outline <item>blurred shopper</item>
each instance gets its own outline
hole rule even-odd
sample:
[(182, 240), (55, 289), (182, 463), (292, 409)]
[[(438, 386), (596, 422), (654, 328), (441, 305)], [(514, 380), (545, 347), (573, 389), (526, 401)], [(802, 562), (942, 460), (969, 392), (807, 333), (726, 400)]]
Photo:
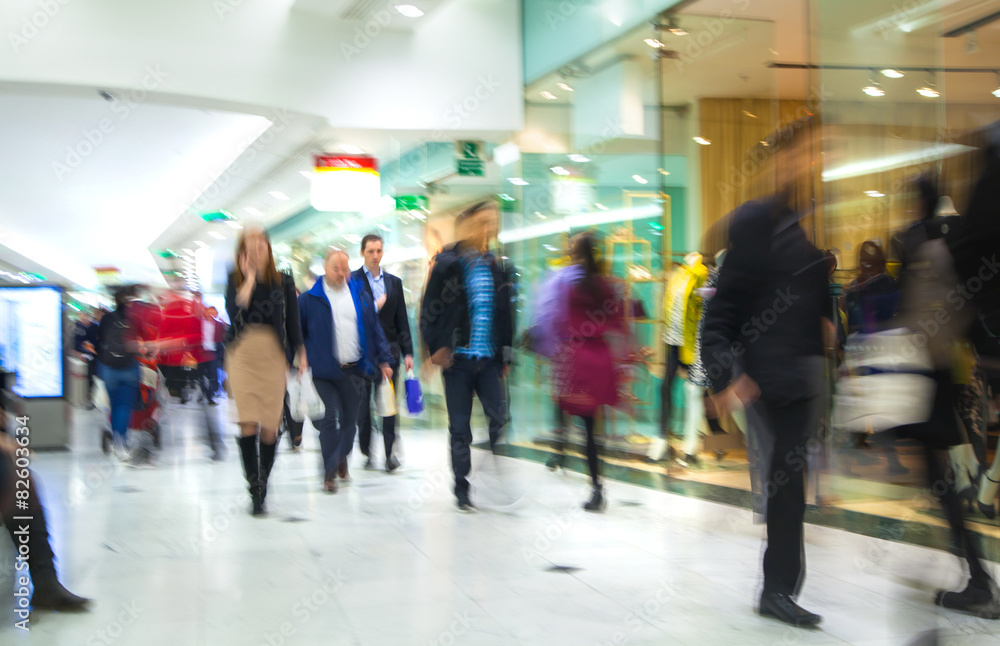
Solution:
[[(28, 475), (26, 489), (17, 488), (15, 458), (27, 456), (27, 447), (20, 445), (0, 424), (0, 521), (5, 525), (16, 551), (28, 557), (18, 556), (15, 560), (15, 589), (28, 588), (21, 582), (27, 568), (34, 589), (29, 603), (35, 609), (52, 609), (62, 611), (79, 611), (87, 608), (89, 600), (71, 593), (59, 581), (54, 563), (55, 557), (49, 538), (46, 515), (38, 494), (39, 483), (33, 472)], [(22, 608), (14, 612), (20, 621), (26, 620), (27, 616), (21, 616)], [(6, 414), (0, 409), (0, 418), (6, 419)], [(27, 498), (22, 500), (20, 494), (26, 492)]]
[(202, 307), (202, 348), (204, 352), (203, 378), (206, 382), (207, 391), (206, 396), (208, 405), (216, 406), (215, 398), (218, 394), (219, 388), (219, 369), (220, 363), (219, 348), (223, 346), (225, 327), (223, 323), (217, 319), (218, 312), (215, 307)]
[[(364, 262), (363, 266), (352, 274), (351, 278), (363, 286), (367, 294), (374, 300), (378, 313), (379, 321), (390, 347), (393, 386), (398, 393), (400, 354), (406, 371), (412, 371), (414, 366), (412, 340), (401, 279), (382, 270), (383, 240), (379, 235), (369, 234), (362, 239), (361, 251)], [(366, 459), (365, 469), (373, 467), (370, 451), (370, 444), (372, 428), (371, 396), (379, 382), (369, 381), (362, 401), (359, 416), (359, 446)], [(397, 416), (381, 418), (385, 457), (384, 469), (390, 473), (400, 466), (393, 452), (396, 436)]]
[(587, 456), (592, 484), (591, 498), (584, 504), (585, 511), (604, 511), (606, 500), (600, 477), (600, 459), (595, 428), (595, 417), (604, 406), (615, 406), (619, 400), (623, 345), (608, 337), (614, 333), (625, 335), (623, 303), (612, 285), (603, 275), (603, 269), (597, 258), (596, 241), (590, 233), (583, 233), (574, 239), (571, 249), (572, 262), (582, 269), (582, 274), (567, 292), (567, 336), (554, 358), (554, 386), (560, 408), (568, 414), (581, 417), (585, 424)]
[(309, 368), (300, 328), (294, 282), (291, 276), (277, 272), (270, 242), (263, 229), (249, 227), (239, 238), (235, 270), (229, 277), (225, 299), (231, 326), (227, 334), (226, 369), (231, 393), (235, 401), (241, 434), (239, 445), (254, 515), (263, 514), (268, 480), (275, 458), (277, 439), (286, 387), (286, 370), (298, 352), (300, 373)]
[[(702, 357), (715, 394), (714, 403), (720, 415), (746, 407), (750, 431), (764, 451), (767, 541), (763, 562), (764, 583), (758, 612), (795, 626), (810, 627), (819, 624), (822, 618), (796, 605), (805, 570), (803, 531), (807, 442), (816, 432), (823, 371), (824, 327), (829, 327), (828, 271), (824, 256), (807, 238), (799, 222), (812, 204), (804, 188), (808, 182), (811, 121), (805, 118), (776, 133), (767, 144), (775, 152), (774, 165), (779, 194), (763, 201), (746, 203), (734, 213), (729, 236), (730, 248), (720, 272), (717, 292), (708, 305), (702, 340)], [(733, 379), (733, 365), (739, 358), (744, 373)]]
[(335, 494), (338, 488), (336, 478), (348, 479), (347, 457), (353, 445), (359, 412), (367, 392), (367, 380), (377, 377), (391, 378), (393, 373), (389, 345), (379, 323), (374, 303), (359, 280), (351, 280), (347, 253), (333, 248), (325, 259), (325, 275), (317, 280), (311, 289), (298, 298), (303, 336), (315, 387), (325, 406), (325, 415), (318, 425), (324, 469), (324, 491)]
[(966, 303), (950, 298), (949, 294), (960, 293), (962, 287), (945, 240), (946, 236), (955, 232), (951, 225), (935, 217), (938, 198), (937, 176), (925, 173), (916, 182), (919, 220), (906, 230), (902, 237), (902, 271), (900, 281), (903, 287), (900, 305), (901, 322), (924, 339), (935, 370), (933, 377), (936, 385), (932, 411), (927, 422), (897, 428), (898, 435), (922, 442), (926, 465), (928, 486), (943, 506), (957, 551), (968, 562), (970, 579), (965, 589), (960, 591), (939, 591), (935, 600), (937, 605), (990, 619), (1000, 619), (1000, 592), (985, 568), (975, 536), (966, 526), (961, 503), (954, 486), (954, 474), (950, 468), (947, 450), (966, 442), (956, 411), (957, 403), (954, 369), (957, 347), (970, 328), (973, 313)]
[(96, 375), (97, 362), (96, 350), (98, 343), (99, 319), (94, 319), (86, 312), (82, 312), (75, 325), (74, 334), (74, 349), (78, 358), (86, 363), (87, 369), (87, 382), (85, 390), (85, 408), (89, 409), (93, 408), (92, 398), (93, 380)]
[(128, 460), (127, 434), (130, 417), (139, 395), (139, 365), (136, 359), (140, 344), (139, 333), (128, 307), (135, 296), (135, 288), (131, 286), (121, 286), (114, 293), (115, 310), (103, 316), (99, 329), (97, 353), (99, 365), (97, 374), (104, 382), (108, 393), (111, 411), (110, 416), (114, 454), (121, 460)]
[(455, 222), (457, 242), (444, 248), (434, 259), (421, 307), (420, 330), (433, 364), (443, 368), (443, 375), (457, 503), (459, 510), (465, 512), (474, 511), (468, 478), (471, 468), (471, 422), (473, 395), (478, 395), (489, 424), (490, 445), (496, 448), (509, 417), (504, 384), (512, 359), (514, 332), (514, 289), (512, 269), (488, 251), (489, 245), (498, 232), (498, 214), (494, 202), (484, 201), (471, 206), (458, 215)]

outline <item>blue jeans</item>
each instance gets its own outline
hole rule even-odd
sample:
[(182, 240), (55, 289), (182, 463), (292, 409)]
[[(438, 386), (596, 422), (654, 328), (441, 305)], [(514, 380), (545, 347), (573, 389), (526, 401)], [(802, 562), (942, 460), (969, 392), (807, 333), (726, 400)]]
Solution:
[(110, 404), (110, 422), (115, 442), (121, 445), (125, 444), (130, 417), (139, 395), (139, 367), (137, 363), (133, 367), (121, 369), (112, 368), (104, 364), (98, 364), (98, 375), (105, 383), (108, 392)]

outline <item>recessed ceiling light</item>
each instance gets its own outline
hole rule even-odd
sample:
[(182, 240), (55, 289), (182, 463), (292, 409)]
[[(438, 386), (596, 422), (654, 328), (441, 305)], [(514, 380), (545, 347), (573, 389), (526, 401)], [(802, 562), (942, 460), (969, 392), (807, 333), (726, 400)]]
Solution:
[(604, 205), (600, 203), (595, 203), (594, 206), (603, 211), (607, 211), (610, 209)]
[(388, 232), (392, 230), (387, 226), (383, 224), (378, 224), (378, 227), (382, 229), (383, 231)]
[(497, 196), (501, 199), (506, 202), (511, 202), (516, 201), (514, 197), (510, 195), (505, 193), (502, 193)]
[(769, 147), (770, 145), (770, 143), (766, 140), (760, 140), (759, 143), (764, 147)]
[(226, 239), (224, 235), (216, 231), (211, 231), (210, 230), (209, 235), (217, 239), (221, 240)]
[(522, 178), (518, 177), (513, 177), (506, 180), (515, 185), (522, 186), (530, 184)]
[(540, 219), (546, 220), (548, 218), (540, 212), (535, 210), (534, 215)]
[(635, 181), (641, 184), (647, 184), (648, 180), (641, 176), (635, 173), (632, 177)]
[(191, 249), (189, 248), (185, 248), (181, 250), (183, 254), (187, 255), (191, 255), (195, 252)]
[(885, 197), (885, 194), (877, 190), (867, 190), (863, 193), (870, 197), (878, 198), (879, 197)]
[(343, 144), (338, 147), (344, 152), (350, 154), (354, 154), (359, 155), (364, 154), (365, 151), (360, 147), (356, 145), (350, 144)]
[(885, 92), (880, 86), (877, 82), (871, 81), (870, 80), (870, 84), (862, 89), (862, 90), (866, 95), (874, 97), (880, 97), (885, 95)]
[(663, 175), (665, 176), (670, 175), (670, 172), (662, 168), (658, 168), (657, 170)]
[(664, 47), (664, 44), (660, 41), (654, 38), (646, 38), (643, 42), (649, 46), (649, 47), (657, 49)]
[(759, 118), (754, 114), (746, 110), (743, 110), (742, 113), (748, 117), (751, 118), (755, 118), (753, 119)]
[(582, 154), (573, 153), (575, 154), (569, 154), (568, 157), (571, 161), (578, 163), (584, 163), (592, 161), (590, 158)]
[(1000, 98), (1000, 87), (997, 88), (997, 89), (992, 92), (993, 96)]
[(395, 10), (403, 16), (414, 18), (422, 17), (425, 14), (422, 10), (415, 6), (410, 4), (401, 4), (395, 6)]
[(568, 92), (572, 92), (576, 90), (564, 82), (559, 82), (556, 86), (563, 90)]
[(705, 138), (701, 136), (696, 136), (692, 138), (694, 139), (692, 140), (699, 144), (707, 146), (707, 145), (711, 145), (712, 142), (706, 138)]
[(550, 168), (550, 171), (558, 175), (569, 175), (570, 171), (561, 166), (555, 166)]
[(548, 91), (543, 91), (540, 93), (543, 98), (550, 100), (554, 100), (558, 97), (552, 93)]
[(936, 98), (940, 96), (940, 92), (932, 85), (926, 85), (916, 90), (919, 95), (929, 98)]
[(888, 78), (896, 79), (904, 77), (904, 74), (898, 70), (893, 68), (882, 69), (880, 73), (884, 76)]
[(200, 240), (195, 240), (194, 243), (197, 247), (202, 248), (208, 247), (207, 243), (204, 242)]
[(281, 201), (286, 201), (290, 199), (287, 195), (279, 191), (270, 191), (269, 194), (271, 196), (275, 199)]
[(237, 230), (245, 228), (241, 224), (233, 220), (230, 220), (225, 223), (232, 228)]
[(248, 207), (244, 209), (247, 213), (256, 217), (261, 217), (265, 214), (258, 209), (254, 207)]
[(313, 171), (299, 171), (299, 174), (306, 178), (307, 179), (311, 180), (313, 177)]

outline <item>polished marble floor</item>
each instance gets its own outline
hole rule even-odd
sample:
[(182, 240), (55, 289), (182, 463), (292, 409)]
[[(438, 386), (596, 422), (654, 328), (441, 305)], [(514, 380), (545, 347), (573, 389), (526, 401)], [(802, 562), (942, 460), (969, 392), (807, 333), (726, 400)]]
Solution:
[[(587, 480), (577, 473), (549, 473), (538, 463), (474, 452), (475, 496), (481, 512), (464, 516), (453, 508), (445, 431), (404, 431), (404, 468), (394, 474), (362, 470), (355, 452), (350, 483), (333, 497), (320, 492), (316, 433), (307, 427), (304, 452), (292, 454), (283, 442), (272, 480), (268, 518), (250, 518), (235, 443), (224, 463), (211, 463), (196, 436), (197, 409), (174, 407), (157, 468), (133, 470), (102, 456), (90, 414), (76, 412), (73, 451), (35, 456), (63, 579), (72, 590), (96, 599), (92, 611), (85, 614), (36, 613), (27, 633), (13, 628), (13, 597), (5, 595), (0, 644), (244, 645), (343, 644), (441, 645), (544, 644), (562, 645), (717, 644), (910, 644), (935, 629), (944, 644), (1000, 645), (1000, 624), (944, 612), (931, 604), (934, 588), (962, 583), (960, 562), (944, 552), (809, 525), (806, 535), (809, 570), (801, 603), (825, 616), (821, 631), (800, 631), (756, 616), (762, 531), (746, 510), (609, 481), (609, 508), (603, 515), (584, 514), (579, 507), (587, 492)], [(0, 539), (0, 590), (13, 590), (11, 550), (8, 540)]]

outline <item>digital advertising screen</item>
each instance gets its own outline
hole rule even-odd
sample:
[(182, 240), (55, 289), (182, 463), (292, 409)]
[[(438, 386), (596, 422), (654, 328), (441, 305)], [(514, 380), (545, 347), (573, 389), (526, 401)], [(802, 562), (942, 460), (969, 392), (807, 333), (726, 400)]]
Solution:
[(62, 324), (63, 302), (61, 289), (53, 287), (0, 287), (0, 365), (6, 370), (16, 373), (15, 393), (22, 398), (59, 397), (64, 396), (63, 328)]

